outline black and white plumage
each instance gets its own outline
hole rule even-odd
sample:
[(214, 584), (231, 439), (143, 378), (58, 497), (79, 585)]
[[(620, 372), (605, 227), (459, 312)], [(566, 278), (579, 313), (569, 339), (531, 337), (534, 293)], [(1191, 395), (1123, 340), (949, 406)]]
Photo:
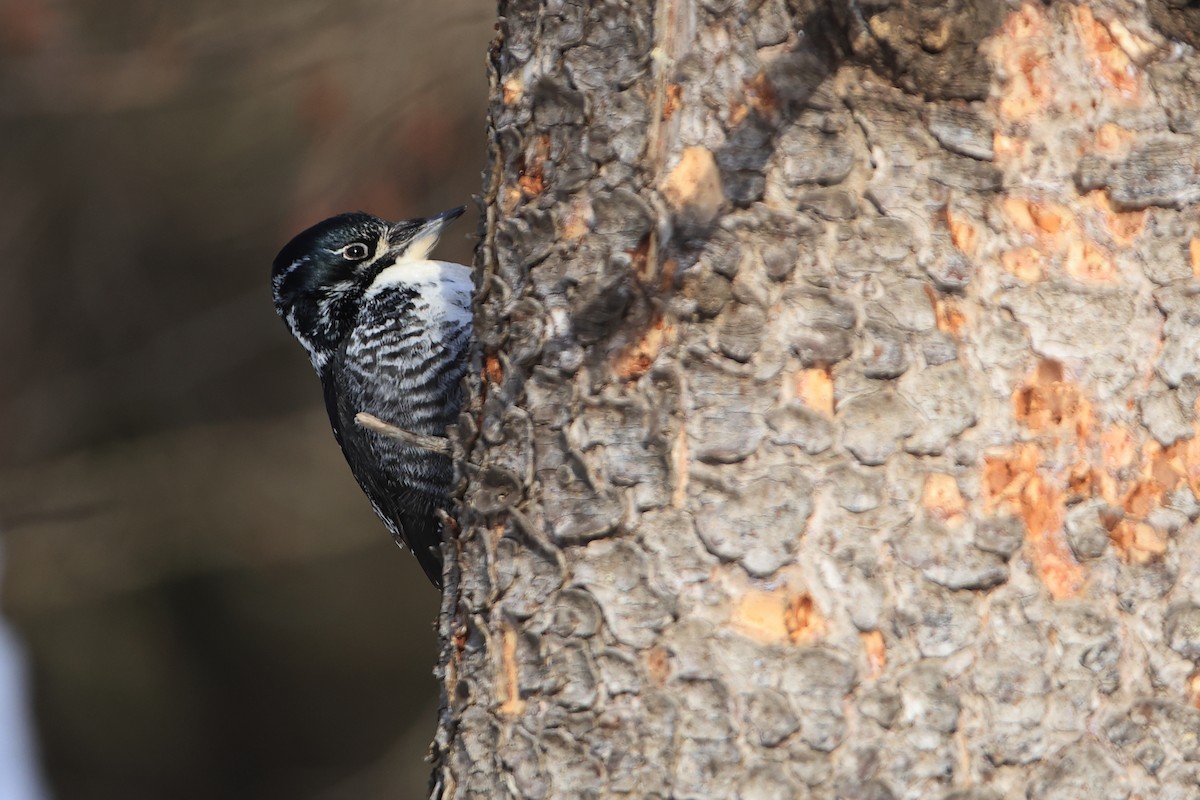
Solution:
[(363, 213), (341, 214), (301, 232), (280, 251), (273, 264), (272, 285), (276, 310), (305, 349), (321, 381), (334, 434), (358, 483), (394, 537), (413, 552), (430, 580), (441, 586), (441, 525), (436, 512), (448, 508), (454, 466), (446, 455), (402, 443), (356, 425), (354, 416), (363, 411), (411, 433), (442, 436), (457, 418), (472, 329), (471, 300), (473, 285), (470, 267), (426, 259), (444, 228), (464, 211), (461, 207), (434, 217), (391, 223)]

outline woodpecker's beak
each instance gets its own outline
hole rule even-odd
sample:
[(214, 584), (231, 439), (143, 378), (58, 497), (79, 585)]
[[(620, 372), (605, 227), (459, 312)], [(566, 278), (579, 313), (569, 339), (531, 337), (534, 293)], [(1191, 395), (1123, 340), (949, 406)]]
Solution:
[(389, 228), (387, 239), (391, 251), (396, 252), (398, 261), (407, 261), (424, 260), (432, 250), (444, 229), (465, 211), (465, 207), (458, 207), (429, 218), (397, 222)]

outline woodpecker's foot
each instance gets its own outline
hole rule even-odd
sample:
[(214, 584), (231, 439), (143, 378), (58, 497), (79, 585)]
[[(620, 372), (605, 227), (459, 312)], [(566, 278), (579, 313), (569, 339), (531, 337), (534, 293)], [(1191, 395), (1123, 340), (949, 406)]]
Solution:
[(451, 537), (456, 539), (461, 532), (461, 528), (455, 518), (443, 509), (437, 509), (435, 513), (445, 530)]

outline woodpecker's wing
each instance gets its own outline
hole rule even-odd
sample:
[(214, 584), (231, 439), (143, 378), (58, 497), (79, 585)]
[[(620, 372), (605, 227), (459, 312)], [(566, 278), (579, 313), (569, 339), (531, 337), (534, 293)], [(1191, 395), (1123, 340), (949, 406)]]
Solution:
[(336, 391), (326, 391), (327, 408), (338, 442), (354, 476), (377, 514), (395, 538), (412, 552), (431, 581), (440, 587), (442, 570), (440, 523), (437, 518), (437, 509), (448, 507), (448, 496), (437, 487), (449, 485), (454, 470), (447, 456), (411, 447), (356, 425), (353, 417), (362, 410), (385, 419), (388, 403), (368, 403), (365, 396), (339, 396)]

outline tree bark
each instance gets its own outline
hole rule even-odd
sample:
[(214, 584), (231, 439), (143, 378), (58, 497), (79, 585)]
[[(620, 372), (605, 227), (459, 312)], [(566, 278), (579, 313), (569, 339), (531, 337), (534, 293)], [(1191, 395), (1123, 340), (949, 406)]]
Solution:
[(1200, 438), (1195, 417), (1200, 361), (1200, 220), (1200, 20), (1180, 4), (940, 2), (769, 0), (509, 1), (491, 57), (490, 167), (477, 313), (480, 387), (460, 432), (467, 480), (442, 622), (445, 707), (435, 746), (435, 794), (449, 798), (669, 797), (674, 798), (1184, 798), (1200, 793), (1200, 533)]

